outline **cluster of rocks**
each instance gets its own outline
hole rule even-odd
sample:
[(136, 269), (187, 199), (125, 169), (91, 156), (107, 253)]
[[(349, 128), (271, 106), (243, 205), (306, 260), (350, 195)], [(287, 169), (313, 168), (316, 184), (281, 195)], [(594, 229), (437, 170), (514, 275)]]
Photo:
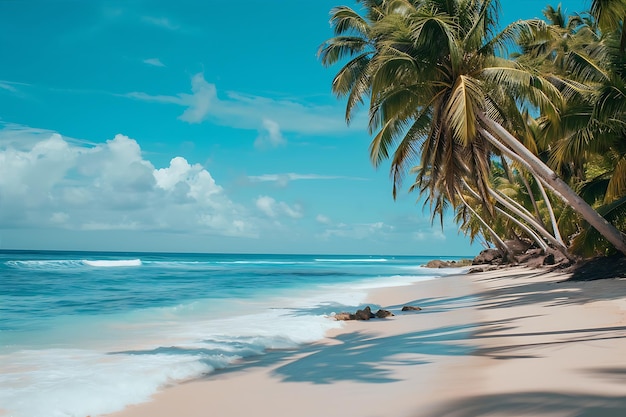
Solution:
[(468, 266), (473, 262), (470, 260), (465, 260), (455, 261), (431, 260), (427, 264), (423, 265), (428, 268), (454, 268)]
[[(341, 321), (356, 320), (369, 320), (375, 318), (385, 318), (390, 317), (395, 315), (393, 313), (387, 310), (380, 309), (374, 313), (373, 313), (369, 305), (364, 308), (365, 309), (360, 309), (353, 313), (346, 312), (338, 313), (334, 315), (335, 320)], [(422, 309), (416, 306), (404, 306), (401, 311), (418, 311)]]
[(571, 262), (559, 252), (551, 250), (545, 252), (538, 248), (532, 247), (531, 243), (521, 240), (509, 240), (504, 242), (511, 250), (514, 255), (515, 259), (504, 261), (502, 254), (498, 249), (486, 249), (482, 251), (473, 259), (472, 264), (478, 267), (470, 269), (468, 273), (489, 271), (506, 265), (515, 264), (523, 264), (532, 267), (566, 265)]

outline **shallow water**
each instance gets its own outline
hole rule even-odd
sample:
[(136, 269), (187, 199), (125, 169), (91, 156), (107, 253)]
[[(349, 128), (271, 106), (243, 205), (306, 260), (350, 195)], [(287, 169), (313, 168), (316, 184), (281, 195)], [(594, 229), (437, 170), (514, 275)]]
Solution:
[(11, 417), (85, 416), (113, 412), (129, 404), (145, 401), (161, 386), (201, 375), (226, 366), (240, 358), (263, 353), (266, 349), (291, 347), (321, 339), (326, 331), (342, 324), (327, 318), (332, 313), (359, 307), (370, 288), (408, 284), (450, 272), (418, 267), (431, 258), (417, 257), (289, 255), (186, 254), (0, 251), (0, 409), (8, 410)]

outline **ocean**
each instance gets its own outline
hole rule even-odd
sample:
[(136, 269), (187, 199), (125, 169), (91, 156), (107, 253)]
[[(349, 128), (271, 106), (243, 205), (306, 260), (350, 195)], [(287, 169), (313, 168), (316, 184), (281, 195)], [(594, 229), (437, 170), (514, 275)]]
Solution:
[[(361, 308), (369, 289), (405, 285), (450, 274), (455, 270), (436, 270), (419, 267), (433, 257), (394, 256), (126, 253), (37, 251), (0, 251), (0, 416), (21, 417), (77, 417), (94, 416), (121, 410), (127, 405), (146, 401), (161, 388), (225, 368), (239, 359), (262, 354), (269, 349), (292, 348), (321, 339), (327, 331), (345, 325), (328, 317), (333, 313)], [(449, 261), (461, 258), (445, 256)]]

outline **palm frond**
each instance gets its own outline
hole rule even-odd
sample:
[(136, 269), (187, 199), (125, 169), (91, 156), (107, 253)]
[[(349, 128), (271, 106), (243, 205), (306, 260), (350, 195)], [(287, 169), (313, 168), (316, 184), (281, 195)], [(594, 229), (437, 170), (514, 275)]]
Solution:
[(446, 110), (448, 125), (457, 141), (465, 147), (473, 140), (476, 135), (476, 127), (477, 115), (481, 110), (484, 99), (483, 92), (478, 81), (470, 77), (462, 75), (458, 77), (456, 83), (452, 89)]

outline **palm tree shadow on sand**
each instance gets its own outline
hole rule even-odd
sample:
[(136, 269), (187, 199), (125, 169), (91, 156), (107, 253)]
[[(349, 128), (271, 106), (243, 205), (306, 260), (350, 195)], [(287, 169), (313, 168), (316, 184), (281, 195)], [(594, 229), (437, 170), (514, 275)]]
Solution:
[(540, 391), (498, 394), (472, 397), (447, 404), (424, 417), (470, 417), (493, 416), (555, 416), (588, 417), (624, 417), (626, 408), (626, 398), (600, 395), (553, 392), (544, 392)]

